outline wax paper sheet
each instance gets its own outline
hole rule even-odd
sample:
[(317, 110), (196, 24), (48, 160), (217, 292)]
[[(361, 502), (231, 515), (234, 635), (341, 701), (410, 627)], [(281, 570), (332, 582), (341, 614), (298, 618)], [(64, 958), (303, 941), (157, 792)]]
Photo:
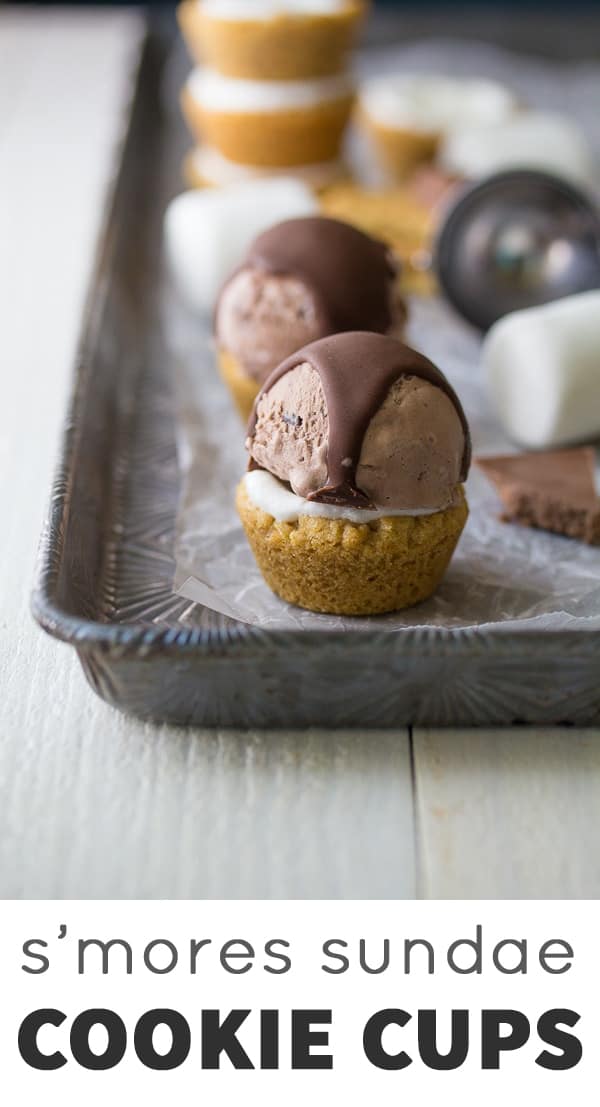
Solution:
[[(217, 372), (208, 323), (193, 318), (168, 288), (165, 295), (165, 322), (176, 386), (182, 490), (177, 520), (175, 589), (178, 593), (216, 611), (265, 628), (353, 629), (378, 627), (392, 632), (418, 626), (450, 628), (521, 623), (552, 630), (571, 625), (600, 628), (600, 550), (562, 537), (500, 522), (498, 497), (483, 476), (474, 468), (466, 486), (471, 515), (444, 581), (434, 597), (413, 609), (385, 616), (353, 618), (318, 615), (287, 605), (270, 592), (255, 564), (234, 508), (234, 490), (246, 466), (243, 428)], [(450, 73), (486, 75), (505, 80), (531, 105), (570, 112), (581, 121), (597, 152), (600, 148), (600, 66), (590, 63), (568, 66), (515, 57), (482, 45), (426, 42), (409, 48), (378, 51), (358, 63), (363, 70), (375, 66), (380, 72), (399, 66)], [(439, 299), (412, 299), (408, 340), (441, 367), (459, 393), (471, 425), (475, 455), (510, 451), (515, 448), (504, 438), (488, 404), (479, 363), (480, 336)]]

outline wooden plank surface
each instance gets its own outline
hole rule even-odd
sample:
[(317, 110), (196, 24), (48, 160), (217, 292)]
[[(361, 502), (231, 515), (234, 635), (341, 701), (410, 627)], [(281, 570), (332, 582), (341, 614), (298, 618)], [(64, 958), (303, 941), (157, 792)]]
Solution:
[(485, 730), (417, 730), (412, 734), (416, 780), (416, 809), (419, 895), (436, 898), (592, 898), (600, 897), (600, 730), (513, 728)]
[(414, 896), (414, 850), (409, 734), (357, 734), (339, 732), (292, 734), (225, 733), (152, 727), (121, 716), (99, 701), (86, 685), (73, 652), (43, 636), (29, 616), (29, 598), (36, 547), (50, 487), (93, 250), (128, 88), (131, 55), (140, 27), (129, 15), (46, 11), (21, 12), (7, 10), (0, 14), (0, 295), (2, 326), (0, 433), (0, 497), (4, 506), (0, 564), (2, 586), (0, 643), (0, 896), (33, 897), (359, 897)]
[(0, 816), (0, 872), (5, 896), (129, 898), (412, 898), (415, 894), (412, 796), (407, 741), (391, 733), (322, 732), (282, 733), (196, 731), (138, 724), (95, 701), (76, 673), (71, 674), (60, 717), (41, 727), (36, 740), (14, 749), (11, 799)]

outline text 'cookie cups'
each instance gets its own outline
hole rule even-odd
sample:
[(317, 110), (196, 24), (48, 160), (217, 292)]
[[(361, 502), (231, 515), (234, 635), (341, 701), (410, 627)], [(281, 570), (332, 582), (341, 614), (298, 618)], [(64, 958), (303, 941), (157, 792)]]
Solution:
[(343, 76), (303, 82), (264, 82), (231, 80), (209, 71), (194, 70), (182, 92), (182, 110), (197, 143), (210, 145), (230, 161), (250, 166), (279, 168), (333, 161), (338, 158), (343, 134), (351, 114), (354, 96), (352, 84), (348, 77)]
[(367, 332), (347, 332), (311, 343), (276, 368), (259, 394), (248, 427), (249, 470), (238, 488), (237, 506), (248, 540), (267, 584), (283, 599), (314, 611), (350, 615), (379, 614), (408, 607), (427, 599), (438, 587), (469, 515), (463, 489), (471, 458), (469, 429), (460, 402), (443, 374), (423, 356), (389, 336)]
[(220, 371), (243, 418), (248, 419), (256, 395), (269, 374), (289, 355), (310, 342), (330, 334), (359, 328), (402, 335), (406, 319), (406, 308), (398, 290), (399, 270), (386, 245), (344, 222), (314, 215), (280, 222), (256, 238), (241, 263), (223, 285), (216, 304), (214, 326)]
[(287, 8), (285, 2), (252, 4), (244, 0), (233, 3), (229, 0), (187, 0), (178, 7), (178, 19), (190, 53), (199, 63), (208, 65), (228, 77), (258, 80), (302, 80), (331, 75), (342, 71), (368, 6), (361, 0), (317, 0), (302, 9), (296, 4)]

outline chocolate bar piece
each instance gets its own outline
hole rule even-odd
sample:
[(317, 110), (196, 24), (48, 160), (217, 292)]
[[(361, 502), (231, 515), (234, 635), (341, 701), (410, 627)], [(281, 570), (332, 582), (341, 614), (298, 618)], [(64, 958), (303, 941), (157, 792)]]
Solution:
[(558, 450), (479, 458), (475, 462), (494, 485), (504, 505), (503, 520), (550, 531), (595, 545), (600, 545), (600, 498), (596, 490), (594, 475), (595, 451), (592, 447)]

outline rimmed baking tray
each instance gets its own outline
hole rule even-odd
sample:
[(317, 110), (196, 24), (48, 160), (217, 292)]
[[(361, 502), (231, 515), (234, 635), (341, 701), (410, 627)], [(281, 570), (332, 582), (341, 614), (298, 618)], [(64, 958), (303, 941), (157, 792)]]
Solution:
[(175, 516), (179, 487), (171, 374), (158, 320), (162, 212), (168, 197), (179, 189), (179, 165), (187, 141), (160, 97), (165, 81), (174, 80), (172, 36), (152, 34), (143, 47), (131, 117), (101, 241), (85, 319), (59, 466), (42, 541), (32, 610), (45, 631), (75, 647), (92, 689), (114, 706), (148, 719), (216, 726), (301, 727), (305, 726), (388, 727), (406, 724), (475, 725), (519, 722), (592, 724), (600, 722), (600, 634), (583, 629), (541, 632), (525, 628), (412, 629), (392, 636), (384, 631), (264, 631), (242, 624), (173, 594)]

